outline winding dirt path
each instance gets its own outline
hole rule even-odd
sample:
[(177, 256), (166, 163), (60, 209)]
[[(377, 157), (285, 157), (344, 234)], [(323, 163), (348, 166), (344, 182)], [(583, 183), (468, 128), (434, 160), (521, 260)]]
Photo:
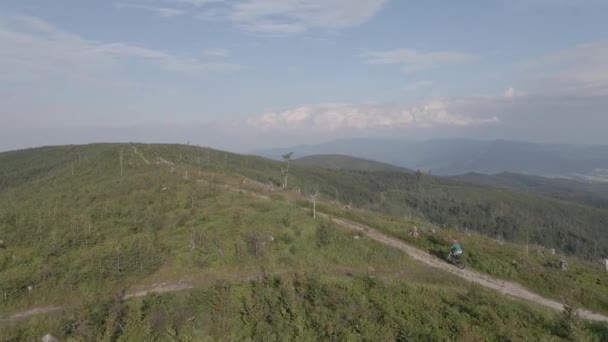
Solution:
[[(413, 258), (430, 266), (453, 274), (466, 280), (497, 291), (502, 294), (536, 303), (559, 311), (563, 310), (564, 305), (554, 300), (543, 297), (525, 288), (520, 284), (512, 282), (500, 280), (484, 274), (469, 269), (461, 270), (432, 255), (410, 245), (401, 240), (391, 237), (372, 228), (340, 218), (333, 217), (326, 214), (316, 213), (320, 216), (332, 219), (335, 223), (344, 228), (359, 232), (374, 240), (405, 252)], [(585, 319), (597, 321), (608, 322), (608, 317), (604, 315), (591, 312), (580, 308), (578, 312), (580, 316)]]
[(50, 306), (37, 307), (24, 311), (14, 314), (9, 317), (5, 319), (0, 318), (0, 325), (5, 322), (23, 320), (34, 316), (51, 313), (63, 310), (64, 308), (60, 306), (52, 305), (48, 305)]
[(145, 164), (150, 165), (150, 163), (148, 159), (146, 159), (144, 155), (134, 146), (133, 145), (133, 150), (136, 155), (140, 157)]
[[(154, 294), (174, 293), (193, 289), (197, 287), (183, 280), (170, 283), (164, 282), (157, 284), (153, 284), (148, 287), (133, 292), (127, 293), (122, 296), (122, 300), (127, 300), (135, 298), (139, 298)], [(36, 307), (20, 312), (16, 313), (5, 318), (0, 317), (0, 326), (5, 323), (24, 320), (35, 316), (53, 313), (66, 310), (67, 308), (63, 306), (53, 305)], [(291, 269), (284, 269), (265, 273), (257, 271), (235, 277), (226, 280), (230, 282), (246, 282), (263, 279), (262, 278), (264, 274), (276, 276), (277, 275), (285, 274), (294, 271)]]
[(181, 282), (176, 283), (164, 283), (156, 285), (151, 288), (124, 295), (121, 299), (126, 300), (133, 298), (138, 298), (147, 296), (153, 294), (158, 294), (178, 292), (195, 288), (189, 284)]

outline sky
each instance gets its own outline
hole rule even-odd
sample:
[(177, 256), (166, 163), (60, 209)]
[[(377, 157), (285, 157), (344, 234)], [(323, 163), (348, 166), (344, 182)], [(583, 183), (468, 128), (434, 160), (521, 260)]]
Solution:
[(185, 142), (244, 152), (267, 147), (281, 147), (351, 137), (383, 137), (414, 140), (440, 138), (506, 139), (548, 143), (608, 144), (608, 23), (608, 1), (602, 0), (227, 0), (1, 0), (0, 11), (0, 151), (41, 145), (109, 141)]

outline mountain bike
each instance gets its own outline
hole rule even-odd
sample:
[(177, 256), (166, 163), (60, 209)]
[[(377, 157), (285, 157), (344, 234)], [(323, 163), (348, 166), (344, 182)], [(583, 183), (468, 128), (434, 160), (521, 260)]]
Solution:
[(446, 259), (448, 262), (456, 266), (460, 269), (464, 269), (465, 268), (465, 264), (462, 258), (462, 254), (459, 256), (455, 255), (451, 252), (449, 252)]

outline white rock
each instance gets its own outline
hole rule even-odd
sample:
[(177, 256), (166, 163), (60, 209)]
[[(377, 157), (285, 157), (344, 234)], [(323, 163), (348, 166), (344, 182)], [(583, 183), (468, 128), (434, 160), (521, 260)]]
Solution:
[(59, 342), (59, 340), (53, 336), (49, 333), (42, 337), (41, 341), (44, 342)]

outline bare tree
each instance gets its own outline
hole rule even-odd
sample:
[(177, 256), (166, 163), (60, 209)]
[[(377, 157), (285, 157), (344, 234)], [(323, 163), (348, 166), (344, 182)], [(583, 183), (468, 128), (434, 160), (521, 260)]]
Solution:
[(319, 191), (317, 190), (311, 195), (311, 199), (313, 203), (313, 218), (316, 219), (316, 200), (319, 195)]
[(281, 170), (283, 177), (283, 189), (286, 189), (288, 185), (288, 176), (291, 159), (293, 152), (289, 152), (289, 153), (283, 155), (282, 157), (286, 164), (285, 168), (281, 168)]
[(89, 246), (88, 245), (88, 241), (89, 237), (91, 234), (91, 216), (89, 216), (88, 225), (87, 233), (85, 239), (85, 245)]
[(123, 175), (123, 151), (121, 147), (119, 154), (120, 168), (120, 174), (122, 178)]

